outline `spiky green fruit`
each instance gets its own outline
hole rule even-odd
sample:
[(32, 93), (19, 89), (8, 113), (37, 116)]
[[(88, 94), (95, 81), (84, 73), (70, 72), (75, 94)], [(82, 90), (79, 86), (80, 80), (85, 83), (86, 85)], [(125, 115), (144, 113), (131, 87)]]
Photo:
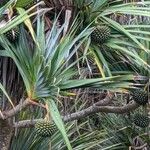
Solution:
[(136, 90), (138, 89), (134, 90), (132, 90), (131, 93), (133, 99), (137, 104), (142, 105), (146, 105), (144, 104), (148, 103), (148, 93), (145, 91), (140, 89)]
[(139, 113), (135, 114), (133, 120), (135, 125), (141, 127), (141, 128), (145, 128), (149, 126), (150, 120), (149, 118), (147, 118), (149, 117), (142, 114), (137, 114)]
[(98, 26), (98, 28), (97, 26), (91, 34), (91, 40), (96, 43), (99, 44), (103, 43), (110, 38), (110, 34), (111, 32), (109, 27), (107, 26)]
[(52, 123), (45, 121), (39, 121), (41, 122), (37, 122), (35, 125), (35, 128), (36, 134), (42, 137), (50, 137), (58, 130), (56, 125), (53, 123)]
[(19, 36), (19, 28), (17, 27), (13, 29), (12, 29), (5, 33), (5, 35), (10, 42), (16, 42), (18, 40)]

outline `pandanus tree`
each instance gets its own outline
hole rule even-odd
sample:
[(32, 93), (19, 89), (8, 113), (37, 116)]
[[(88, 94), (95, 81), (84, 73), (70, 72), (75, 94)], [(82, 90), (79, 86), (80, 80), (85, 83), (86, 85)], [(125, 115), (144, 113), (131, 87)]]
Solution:
[[(2, 92), (1, 96), (0, 123), (1, 128), (0, 137), (0, 149), (9, 149), (11, 139), (13, 136), (15, 128), (28, 127), (37, 127), (37, 134), (51, 135), (51, 124), (55, 126), (55, 129), (59, 130), (63, 137), (68, 149), (73, 149), (70, 143), (65, 130), (64, 123), (70, 121), (86, 117), (87, 116), (99, 112), (123, 114), (133, 110), (140, 106), (136, 100), (123, 106), (112, 106), (113, 92), (128, 92), (129, 88), (148, 83), (145, 75), (149, 74), (149, 64), (148, 60), (149, 48), (147, 43), (149, 39), (146, 37), (149, 33), (149, 26), (144, 24), (121, 25), (114, 19), (114, 15), (119, 16), (128, 14), (138, 16), (144, 16), (149, 17), (149, 6), (150, 2), (140, 3), (129, 3), (125, 4), (120, 1), (109, 1), (111, 0), (95, 1), (90, 0), (88, 1), (59, 1), (44, 0), (45, 4), (41, 1), (35, 5), (30, 1), (13, 1), (2, 3), (0, 11), (2, 19), (0, 31), (1, 57), (1, 82), (0, 87)], [(61, 104), (61, 97), (66, 96), (70, 97), (75, 94), (68, 90), (83, 88), (87, 87), (100, 89), (107, 91), (106, 97), (85, 109), (62, 116), (59, 112), (59, 104)], [(31, 106), (43, 108), (42, 109), (40, 118), (24, 120), (19, 120), (17, 115), (26, 108), (30, 108)], [(82, 78), (77, 78), (82, 72), (86, 72), (91, 75), (95, 67), (99, 75), (93, 77), (85, 76)], [(19, 37), (15, 39), (16, 35), (15, 29), (17, 25), (19, 33)], [(95, 64), (88, 64), (88, 60), (92, 58)], [(80, 65), (85, 59), (87, 62), (85, 66)], [(27, 8), (26, 4), (31, 2), (31, 6)], [(146, 95), (146, 103), (147, 105), (148, 100)], [(142, 70), (148, 74), (141, 73)], [(79, 57), (74, 57), (80, 53)], [(11, 39), (16, 40), (12, 42)]]

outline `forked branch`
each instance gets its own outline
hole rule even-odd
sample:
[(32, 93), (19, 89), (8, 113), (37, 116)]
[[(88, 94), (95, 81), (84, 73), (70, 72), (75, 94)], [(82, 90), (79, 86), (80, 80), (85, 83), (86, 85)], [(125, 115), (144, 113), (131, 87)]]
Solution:
[[(120, 114), (127, 113), (134, 110), (140, 106), (137, 103), (133, 102), (121, 107), (109, 106), (96, 106), (94, 105), (80, 111), (64, 116), (62, 116), (63, 121), (66, 122), (67, 122), (79, 119), (85, 117), (87, 117), (89, 115), (94, 114), (99, 112), (112, 113)], [(26, 120), (20, 121), (14, 124), (14, 127), (23, 127), (21, 128), (28, 127), (34, 127), (35, 123), (39, 121), (39, 119), (35, 119), (37, 120)]]
[(4, 119), (3, 120), (14, 116), (21, 111), (27, 107), (27, 106), (32, 105), (36, 105), (41, 107), (45, 107), (45, 106), (36, 102), (31, 100), (32, 99), (26, 98), (28, 99), (23, 100), (25, 101), (21, 100), (20, 103), (10, 110), (1, 112), (0, 115), (0, 119)]
[[(77, 112), (72, 113), (64, 116), (62, 116), (63, 121), (66, 122), (72, 121), (75, 120), (86, 117), (89, 115), (94, 114), (100, 112), (109, 113), (113, 113), (120, 114), (127, 113), (134, 110), (140, 106), (135, 102), (134, 101), (123, 106), (117, 107), (119, 106), (111, 106), (109, 105), (112, 100), (114, 95), (112, 93), (108, 93), (105, 99), (101, 100), (98, 102), (89, 107)], [(0, 119), (6, 119), (11, 117), (15, 115), (23, 109), (30, 105), (36, 105), (45, 108), (45, 106), (41, 104), (36, 102), (29, 99), (27, 99), (25, 100), (16, 106), (12, 109), (7, 111), (2, 112), (0, 116)], [(20, 121), (14, 124), (14, 127), (30, 127), (34, 126), (34, 124), (38, 121), (40, 121), (37, 119), (35, 120), (28, 120)]]

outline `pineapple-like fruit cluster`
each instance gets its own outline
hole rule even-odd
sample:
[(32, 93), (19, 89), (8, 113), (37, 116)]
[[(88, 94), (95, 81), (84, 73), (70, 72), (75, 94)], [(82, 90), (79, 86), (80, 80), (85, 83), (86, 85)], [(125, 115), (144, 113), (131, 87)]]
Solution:
[(146, 105), (144, 104), (148, 103), (148, 93), (146, 91), (139, 89), (141, 90), (135, 90), (131, 92), (132, 97), (135, 102), (140, 105)]
[(91, 40), (96, 43), (99, 44), (103, 43), (110, 38), (110, 36), (111, 32), (109, 27), (107, 26), (97, 26), (93, 32), (91, 34)]
[(35, 126), (35, 130), (36, 134), (42, 137), (51, 137), (57, 130), (57, 126), (53, 123), (46, 121), (40, 121), (36, 123)]
[(5, 35), (10, 42), (16, 42), (18, 40), (19, 36), (19, 28), (17, 27), (13, 29), (8, 31), (8, 32), (5, 33)]
[(141, 127), (141, 128), (145, 128), (149, 126), (150, 120), (148, 117), (149, 116), (146, 116), (142, 114), (137, 113), (136, 115), (135, 113), (133, 120), (135, 125)]

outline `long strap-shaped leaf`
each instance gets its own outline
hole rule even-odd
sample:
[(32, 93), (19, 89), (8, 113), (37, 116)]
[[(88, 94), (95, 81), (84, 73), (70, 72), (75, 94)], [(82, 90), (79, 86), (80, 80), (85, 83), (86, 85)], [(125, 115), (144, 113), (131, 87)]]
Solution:
[(7, 92), (1, 83), (0, 84), (0, 88), (5, 95), (12, 106), (14, 107), (13, 103)]
[(147, 52), (148, 52), (150, 51), (143, 46), (145, 45), (143, 45), (131, 34), (125, 29), (122, 27), (124, 26), (122, 26), (118, 23), (114, 21), (113, 20), (108, 18), (104, 16), (101, 17), (104, 19), (109, 23), (115, 28), (126, 35), (128, 37), (138, 45), (139, 47)]
[(56, 105), (54, 101), (55, 100), (49, 99), (48, 98), (47, 102), (51, 116), (52, 116), (52, 118), (57, 126), (63, 137), (68, 148), (68, 150), (72, 150), (71, 144), (70, 143), (65, 129), (64, 124), (61, 118), (60, 114)]

